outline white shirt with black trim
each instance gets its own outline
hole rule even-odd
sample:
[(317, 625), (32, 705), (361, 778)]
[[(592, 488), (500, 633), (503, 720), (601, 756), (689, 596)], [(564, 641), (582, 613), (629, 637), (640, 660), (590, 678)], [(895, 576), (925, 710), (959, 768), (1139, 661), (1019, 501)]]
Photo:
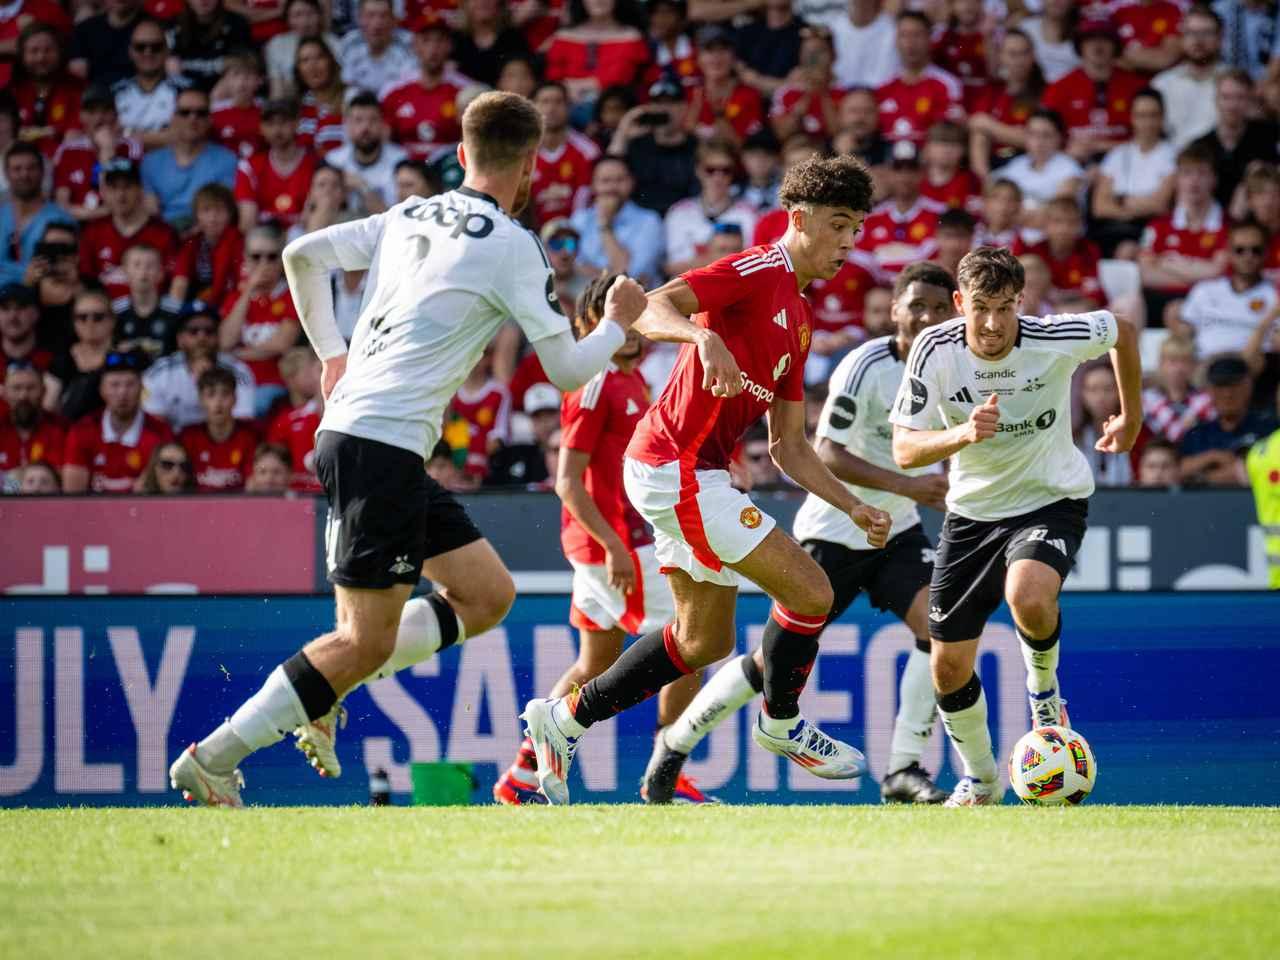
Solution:
[(917, 430), (936, 429), (939, 416), (945, 429), (966, 421), (974, 408), (996, 393), (1000, 415), (996, 436), (965, 447), (952, 456), (947, 510), (975, 521), (994, 521), (1024, 514), (1064, 498), (1088, 498), (1095, 488), (1089, 463), (1073, 443), (1071, 424), (1071, 380), (1076, 367), (1114, 347), (1118, 334), (1117, 320), (1108, 310), (1095, 312), (1019, 318), (1020, 330), (1013, 350), (1000, 361), (986, 361), (972, 352), (966, 342), (963, 316), (925, 330), (916, 338), (890, 419), (893, 424)]
[[(892, 454), (892, 429), (888, 421), (905, 371), (905, 359), (899, 355), (893, 335), (872, 339), (844, 357), (833, 371), (816, 435), (844, 446), (850, 454), (883, 469), (911, 476), (937, 472), (937, 466), (904, 470), (895, 464)], [(849, 515), (810, 493), (797, 513), (793, 532), (798, 541), (813, 539), (836, 543), (853, 550), (872, 550), (864, 532), (854, 524)], [(891, 514), (891, 537), (921, 522), (915, 500), (887, 491), (846, 484), (849, 490), (863, 502)]]
[(412, 197), (377, 216), (330, 227), (325, 233), (343, 265), (367, 265), (366, 291), (350, 345), (346, 370), (327, 402), (320, 427), (393, 445), (426, 456), (438, 441), (445, 408), (505, 319), (514, 318), (531, 342), (569, 332), (570, 326), (560, 307), (551, 268), (537, 237), (505, 213), (492, 198), (466, 186), (430, 199)]

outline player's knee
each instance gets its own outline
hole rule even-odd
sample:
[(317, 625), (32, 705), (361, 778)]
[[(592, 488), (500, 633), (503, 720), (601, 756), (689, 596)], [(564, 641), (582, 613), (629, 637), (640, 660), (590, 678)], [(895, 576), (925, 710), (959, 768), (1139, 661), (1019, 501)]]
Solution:
[(469, 629), (468, 634), (478, 634), (497, 626), (506, 617), (514, 603), (516, 592), (513, 580), (509, 572), (504, 568), (494, 574), (488, 588), (477, 597), (475, 618), (478, 622), (474, 630)]
[(806, 583), (804, 590), (797, 595), (794, 603), (785, 604), (788, 610), (807, 617), (825, 617), (830, 611), (834, 603), (834, 592), (828, 578), (824, 575)]
[(1055, 593), (1044, 585), (1025, 578), (1010, 583), (1006, 598), (1017, 622), (1020, 626), (1038, 636), (1046, 635), (1052, 631), (1057, 621), (1057, 602)]

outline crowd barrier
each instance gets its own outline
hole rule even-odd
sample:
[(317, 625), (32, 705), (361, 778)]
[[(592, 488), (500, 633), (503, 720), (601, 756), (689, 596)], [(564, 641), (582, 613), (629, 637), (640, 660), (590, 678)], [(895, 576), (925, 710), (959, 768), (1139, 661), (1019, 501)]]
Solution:
[[(323, 498), (175, 497), (0, 498), (0, 530), (5, 531), (0, 557), (0, 593), (37, 595), (126, 593), (273, 594), (328, 592), (321, 546), (327, 509)], [(1251, 494), (1241, 490), (1159, 492), (1103, 489), (1090, 500), (1089, 528), (1067, 590), (1107, 591), (1267, 589), (1267, 571), (1263, 532), (1257, 523)], [(560, 503), (552, 494), (498, 492), (462, 498), (469, 512), (515, 574), (521, 594), (568, 593), (571, 575), (559, 547)], [(756, 493), (756, 501), (788, 530), (801, 499), (796, 493)], [(941, 516), (926, 509), (923, 522), (930, 535), (936, 535)]]
[[(332, 601), (324, 597), (25, 597), (0, 599), (0, 806), (174, 804), (165, 770), (178, 751), (217, 724), (260, 685), (269, 670), (314, 635), (332, 627)], [(1074, 723), (1095, 748), (1100, 769), (1095, 803), (1280, 803), (1280, 699), (1271, 694), (1280, 668), (1280, 600), (1259, 592), (1079, 593), (1065, 594), (1062, 676)], [(545, 693), (575, 655), (565, 595), (522, 596), (502, 626), (395, 677), (356, 691), (347, 700), (351, 718), (339, 741), (345, 776), (335, 782), (319, 779), (287, 742), (252, 757), (244, 766), (250, 802), (269, 804), (346, 804), (368, 802), (368, 773), (384, 768), (399, 802), (407, 802), (410, 761), (451, 760), (475, 763), (479, 802), (521, 739), (517, 715), (527, 698)], [(698, 749), (687, 768), (704, 788), (732, 802), (875, 802), (887, 759), (899, 670), (914, 641), (905, 627), (860, 600), (826, 635), (802, 703), (807, 715), (867, 752), (873, 775), (853, 784), (821, 781), (750, 743), (747, 711), (724, 724)], [(579, 755), (570, 783), (577, 802), (634, 801), (656, 721), (652, 701), (592, 730)], [(1002, 758), (1027, 726), (1023, 663), (1006, 612), (999, 612), (984, 636), (981, 670)], [(739, 650), (757, 643), (768, 612), (763, 596), (745, 595), (738, 608)], [(958, 767), (937, 729), (925, 763), (950, 784)]]

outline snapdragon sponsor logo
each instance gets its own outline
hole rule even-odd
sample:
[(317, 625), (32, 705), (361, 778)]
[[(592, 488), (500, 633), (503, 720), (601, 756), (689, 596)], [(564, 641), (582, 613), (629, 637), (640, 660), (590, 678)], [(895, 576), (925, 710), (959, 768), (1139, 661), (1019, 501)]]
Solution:
[(754, 397), (758, 400), (766, 404), (771, 405), (774, 400), (774, 392), (752, 381), (745, 372), (741, 372), (741, 378), (744, 392)]

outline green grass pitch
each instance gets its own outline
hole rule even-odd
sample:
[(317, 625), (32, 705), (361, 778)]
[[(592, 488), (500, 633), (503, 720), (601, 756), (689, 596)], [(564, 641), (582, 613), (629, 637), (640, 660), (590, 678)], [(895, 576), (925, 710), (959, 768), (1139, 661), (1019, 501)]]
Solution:
[(241, 812), (183, 809), (0, 811), (0, 956), (19, 958), (208, 958), (327, 960), (334, 957), (583, 958), (932, 958), (1280, 958), (1280, 808), (1104, 807), (958, 810), (854, 807), (645, 808), (632, 806), (585, 806), (566, 808), (259, 808)]

